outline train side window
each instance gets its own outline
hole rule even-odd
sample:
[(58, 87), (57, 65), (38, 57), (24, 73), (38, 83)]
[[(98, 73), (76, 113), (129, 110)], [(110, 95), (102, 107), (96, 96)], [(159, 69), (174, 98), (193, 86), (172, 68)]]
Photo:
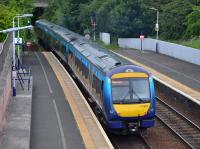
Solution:
[(59, 45), (60, 47), (59, 42), (57, 39), (56, 42), (55, 45), (56, 43), (55, 48), (57, 50), (59, 50)]
[(75, 65), (76, 69), (80, 76), (82, 75), (81, 71), (82, 67), (82, 64), (78, 56), (78, 51), (76, 54), (75, 61)]
[(101, 80), (99, 80), (94, 74), (93, 76), (92, 89), (93, 93), (96, 94), (98, 99), (101, 99)]
[(53, 38), (54, 37), (50, 36), (50, 41), (49, 39), (50, 43), (50, 46), (53, 47)]
[(65, 54), (65, 46), (62, 44), (60, 44), (60, 49), (63, 54)]
[(88, 80), (89, 74), (89, 70), (83, 63), (82, 68), (83, 69), (82, 73), (86, 80), (87, 78)]
[(77, 70), (78, 68), (78, 57), (76, 55), (75, 60), (75, 66)]
[(72, 62), (73, 56), (73, 52), (70, 50), (69, 49), (68, 60), (71, 64)]
[(97, 77), (94, 75), (93, 75), (92, 88), (93, 93), (96, 94), (96, 89), (97, 81)]

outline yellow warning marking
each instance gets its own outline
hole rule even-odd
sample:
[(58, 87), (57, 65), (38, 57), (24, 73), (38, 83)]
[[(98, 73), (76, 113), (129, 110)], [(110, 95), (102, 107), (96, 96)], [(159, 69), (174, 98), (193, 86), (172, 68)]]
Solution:
[(55, 61), (53, 57), (51, 57), (50, 53), (46, 52), (43, 52), (43, 53), (45, 57), (48, 61), (52, 68), (61, 86), (67, 101), (69, 104), (72, 110), (72, 112), (76, 121), (76, 125), (77, 124), (79, 129), (85, 145), (87, 149), (93, 149), (95, 148), (95, 144), (94, 146), (91, 136), (89, 134), (88, 130), (86, 126), (79, 110), (75, 102), (74, 103), (72, 92), (70, 92), (70, 87), (65, 83), (67, 78), (64, 78), (64, 77), (58, 68)]
[(195, 103), (196, 101), (199, 105), (200, 96), (200, 92), (197, 91), (192, 89), (189, 87), (181, 83), (174, 80), (163, 74), (162, 74), (156, 70), (149, 67), (132, 59), (122, 55), (116, 52), (112, 51), (114, 53), (123, 58), (124, 58), (129, 61), (135, 64), (144, 68), (149, 71), (157, 78), (165, 82), (166, 82), (173, 87), (173, 86), (177, 89), (190, 96), (193, 98), (198, 100), (197, 102), (195, 99)]

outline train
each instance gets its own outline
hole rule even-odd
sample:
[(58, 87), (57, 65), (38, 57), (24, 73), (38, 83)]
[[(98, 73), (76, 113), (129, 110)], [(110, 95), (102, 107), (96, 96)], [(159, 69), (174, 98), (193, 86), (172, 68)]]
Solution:
[(90, 96), (90, 101), (95, 103), (95, 111), (104, 127), (111, 132), (119, 132), (123, 134), (142, 131), (154, 126), (155, 119), (155, 94), (154, 83), (152, 74), (143, 68), (133, 64), (121, 58), (110, 51), (85, 38), (85, 37), (71, 31), (65, 28), (45, 20), (37, 20), (35, 24), (35, 30), (40, 41), (49, 49), (57, 54), (69, 67), (78, 80), (79, 80)]

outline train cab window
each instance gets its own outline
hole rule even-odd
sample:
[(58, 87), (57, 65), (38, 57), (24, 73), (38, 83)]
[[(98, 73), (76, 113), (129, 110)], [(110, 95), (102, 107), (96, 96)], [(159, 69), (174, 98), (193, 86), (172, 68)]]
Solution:
[(113, 79), (112, 82), (112, 93), (113, 103), (140, 103), (149, 102), (150, 100), (150, 89), (148, 79), (139, 78), (141, 79), (126, 78), (128, 79)]

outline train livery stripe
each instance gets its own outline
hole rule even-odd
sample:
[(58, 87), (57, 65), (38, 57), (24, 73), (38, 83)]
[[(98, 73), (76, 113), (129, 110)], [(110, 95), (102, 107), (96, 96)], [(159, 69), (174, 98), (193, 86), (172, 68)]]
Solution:
[(145, 116), (143, 115), (147, 114), (148, 110), (150, 106), (150, 103), (145, 103), (143, 104), (113, 104), (115, 110), (120, 117), (132, 117)]
[(133, 73), (119, 73), (112, 75), (111, 79), (124, 78), (147, 78), (148, 76), (148, 75), (144, 73), (135, 72)]

